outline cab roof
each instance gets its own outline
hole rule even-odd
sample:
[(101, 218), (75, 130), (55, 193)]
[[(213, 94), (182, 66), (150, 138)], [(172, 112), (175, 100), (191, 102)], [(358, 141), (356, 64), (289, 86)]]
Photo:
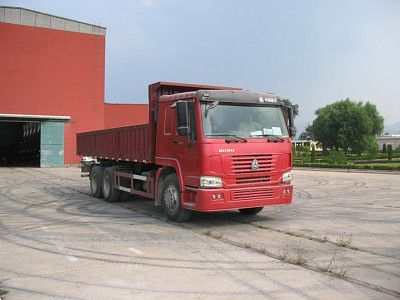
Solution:
[(163, 102), (175, 101), (197, 97), (201, 101), (213, 102), (216, 101), (222, 102), (251, 104), (270, 105), (284, 105), (283, 101), (278, 95), (271, 93), (259, 93), (241, 90), (197, 90), (199, 91), (194, 91), (169, 95), (164, 95), (160, 97), (160, 101)]
[(248, 91), (240, 90), (198, 90), (195, 94), (198, 99), (202, 101), (207, 101), (214, 102), (214, 101), (235, 103), (246, 103), (278, 105), (285, 105), (281, 99), (278, 95), (271, 93), (260, 93)]

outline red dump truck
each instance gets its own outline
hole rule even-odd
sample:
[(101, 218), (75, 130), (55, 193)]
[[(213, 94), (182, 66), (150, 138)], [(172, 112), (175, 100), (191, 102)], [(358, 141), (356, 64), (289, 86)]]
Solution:
[(261, 211), (264, 206), (291, 203), (293, 187), (291, 183), (292, 156), (291, 137), (294, 132), (292, 108), (286, 106), (277, 95), (270, 93), (255, 93), (236, 88), (165, 82), (159, 82), (149, 85), (149, 123), (145, 124), (81, 133), (77, 134), (77, 154), (81, 156), (93, 157), (95, 162), (82, 166), (83, 170), (89, 173), (91, 192), (95, 197), (102, 197), (111, 202), (116, 201), (125, 193), (134, 194), (154, 199), (155, 205), (164, 207), (165, 214), (171, 220), (181, 222), (189, 219), (193, 211), (207, 212), (238, 209), (242, 214), (255, 214)]

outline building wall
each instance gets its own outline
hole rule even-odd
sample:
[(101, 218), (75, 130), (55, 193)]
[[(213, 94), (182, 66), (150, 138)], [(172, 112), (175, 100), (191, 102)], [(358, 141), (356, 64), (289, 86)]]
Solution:
[[(0, 113), (42, 115), (62, 115), (71, 117), (71, 122), (64, 124), (64, 164), (74, 164), (79, 162), (79, 158), (75, 155), (76, 149), (76, 133), (104, 128), (104, 74), (105, 52), (105, 35), (99, 35), (28, 26), (4, 23), (0, 22)], [(111, 124), (118, 121), (112, 118)]]
[(383, 149), (383, 145), (386, 144), (386, 146), (391, 145), (393, 150), (400, 149), (400, 135), (392, 135), (390, 136), (385, 136), (377, 137), (379, 148), (381, 150)]
[(123, 126), (134, 125), (148, 123), (149, 112), (148, 111), (148, 104), (113, 104), (105, 103), (104, 118), (104, 122), (105, 128), (111, 128)]

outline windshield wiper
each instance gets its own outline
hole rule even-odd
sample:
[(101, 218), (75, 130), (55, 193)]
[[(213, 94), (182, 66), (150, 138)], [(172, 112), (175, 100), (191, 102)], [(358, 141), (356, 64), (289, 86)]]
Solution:
[(218, 134), (209, 134), (206, 136), (211, 137), (213, 136), (228, 137), (224, 140), (228, 143), (229, 143), (235, 140), (240, 140), (246, 143), (248, 140), (245, 138), (232, 134), (225, 133), (222, 133)]
[(224, 140), (228, 143), (229, 143), (235, 140), (236, 138), (236, 140), (240, 140), (244, 142), (245, 144), (248, 140), (247, 139), (239, 136), (233, 135), (232, 136), (232, 137), (227, 138)]
[(284, 141), (285, 139), (275, 135), (271, 134), (263, 134), (259, 135), (253, 135), (255, 136), (259, 136), (271, 138), (275, 140)]

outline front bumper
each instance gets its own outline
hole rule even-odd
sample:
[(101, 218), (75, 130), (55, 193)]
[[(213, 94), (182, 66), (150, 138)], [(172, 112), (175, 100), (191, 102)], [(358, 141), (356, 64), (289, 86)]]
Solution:
[(246, 188), (224, 189), (204, 189), (186, 188), (186, 190), (183, 194), (183, 201), (182, 206), (187, 209), (204, 212), (239, 209), (244, 208), (258, 207), (270, 205), (284, 204), (288, 204), (292, 203), (293, 185), (277, 185), (275, 186), (265, 186)]

